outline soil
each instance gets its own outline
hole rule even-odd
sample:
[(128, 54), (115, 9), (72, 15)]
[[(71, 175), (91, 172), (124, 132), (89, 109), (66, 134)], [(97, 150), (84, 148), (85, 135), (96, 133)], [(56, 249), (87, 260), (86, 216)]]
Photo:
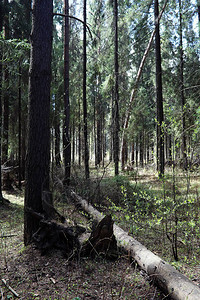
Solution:
[[(117, 260), (111, 261), (98, 257), (94, 259), (88, 258), (77, 258), (70, 261), (58, 250), (53, 250), (42, 257), (39, 250), (32, 245), (25, 248), (23, 244), (23, 198), (16, 195), (6, 195), (6, 198), (10, 200), (10, 204), (0, 208), (0, 291), (1, 299), (15, 299), (13, 292), (8, 289), (8, 285), (19, 295), (19, 299), (50, 299), (68, 299), (72, 300), (93, 299), (125, 299), (160, 300), (166, 298), (160, 291), (149, 282), (149, 278), (141, 271), (137, 269), (131, 261), (129, 257), (122, 253)], [(78, 220), (83, 224), (88, 224), (88, 220), (71, 205), (67, 205), (62, 212), (69, 217)], [(2, 279), (6, 280), (7, 286), (3, 283)]]

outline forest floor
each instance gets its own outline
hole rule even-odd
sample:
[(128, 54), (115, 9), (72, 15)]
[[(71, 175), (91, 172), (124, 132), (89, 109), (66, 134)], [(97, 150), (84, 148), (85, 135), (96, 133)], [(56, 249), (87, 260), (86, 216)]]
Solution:
[[(11, 194), (3, 194), (11, 203), (0, 208), (0, 299), (14, 299), (15, 297), (12, 291), (3, 283), (2, 278), (18, 294), (20, 299), (40, 299), (44, 300), (57, 299), (81, 300), (86, 299), (130, 299), (153, 300), (167, 299), (149, 280), (148, 276), (136, 268), (128, 256), (123, 252), (116, 261), (110, 261), (99, 257), (95, 259), (87, 258), (75, 259), (70, 261), (58, 250), (53, 250), (43, 257), (33, 245), (24, 248), (23, 239), (23, 197), (20, 193), (16, 192)], [(116, 180), (107, 178), (103, 180), (101, 174), (93, 181), (94, 187), (90, 183), (89, 188), (84, 181), (79, 180), (74, 182), (77, 192), (84, 191), (82, 196), (88, 198), (100, 210), (112, 213), (113, 218), (122, 228), (126, 230), (153, 252), (171, 263), (181, 272), (200, 286), (199, 216), (200, 206), (199, 193), (199, 176), (189, 177), (193, 187), (189, 191), (183, 182), (188, 182), (188, 178), (177, 177), (176, 184), (176, 198), (179, 215), (180, 214), (178, 226), (184, 230), (178, 235), (178, 246), (179, 262), (175, 261), (172, 254), (172, 242), (165, 235), (173, 236), (174, 206), (170, 205), (170, 192), (173, 188), (171, 176), (163, 184), (155, 176), (147, 172), (143, 174), (127, 173), (128, 181), (121, 177)], [(91, 221), (68, 200), (63, 197), (64, 201), (56, 202), (56, 206), (66, 218), (79, 223), (88, 228), (91, 226)], [(58, 200), (62, 193), (57, 191), (54, 196)], [(157, 197), (148, 192), (150, 188), (156, 193)], [(187, 198), (183, 192), (183, 185), (187, 192)], [(130, 194), (138, 199), (137, 201), (129, 197)], [(167, 209), (168, 221), (164, 216)], [(141, 189), (140, 184), (149, 188)], [(179, 203), (184, 194), (184, 202)], [(152, 206), (155, 201), (155, 206), (152, 212)], [(188, 220), (192, 223), (188, 225)], [(132, 188), (133, 181), (134, 191)]]
[[(20, 299), (50, 299), (60, 299), (78, 300), (87, 299), (151, 299), (164, 299), (164, 295), (155, 287), (151, 285), (146, 275), (132, 264), (129, 257), (123, 254), (115, 261), (111, 261), (101, 258), (81, 258), (77, 260), (67, 260), (59, 250), (53, 250), (44, 256), (32, 245), (25, 248), (23, 244), (23, 197), (16, 194), (3, 194), (11, 203), (3, 207), (0, 212), (0, 299), (15, 299), (14, 293), (8, 289), (2, 281), (2, 279), (18, 294)], [(88, 219), (78, 212), (74, 206), (68, 204), (65, 208), (66, 217), (76, 220), (87, 226)]]

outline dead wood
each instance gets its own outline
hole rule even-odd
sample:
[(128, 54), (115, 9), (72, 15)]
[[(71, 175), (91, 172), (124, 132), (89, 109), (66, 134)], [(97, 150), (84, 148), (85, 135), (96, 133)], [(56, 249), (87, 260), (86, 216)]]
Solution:
[(83, 256), (87, 256), (87, 255), (92, 257), (102, 255), (106, 257), (106, 258), (113, 259), (117, 257), (117, 244), (113, 231), (113, 221), (111, 215), (107, 215), (99, 222), (96, 228), (94, 228), (89, 238), (86, 243), (82, 246), (81, 255)]
[(36, 218), (40, 220), (40, 225), (37, 231), (33, 234), (32, 239), (37, 248), (41, 250), (42, 255), (46, 254), (49, 249), (56, 248), (62, 250), (66, 256), (71, 256), (76, 250), (80, 248), (78, 236), (82, 232), (78, 226), (68, 226), (62, 223), (66, 223), (66, 219), (54, 208), (53, 203), (53, 198), (51, 192), (44, 191), (42, 195), (43, 213), (39, 213), (28, 207), (25, 209), (30, 213)]
[[(168, 295), (173, 299), (178, 300), (200, 300), (200, 288), (186, 277), (169, 264), (156, 255), (150, 251), (144, 246), (139, 242), (129, 235), (123, 230), (118, 226), (114, 224), (113, 226), (114, 232), (118, 245), (125, 249), (134, 259), (140, 268), (144, 270), (154, 282), (161, 289)], [(71, 198), (88, 213), (96, 220), (101, 221), (103, 217), (103, 215), (85, 200), (80, 197), (73, 191), (71, 191)]]
[(74, 253), (78, 253), (82, 256), (89, 256), (94, 257), (97, 255), (102, 255), (107, 258), (112, 259), (117, 258), (117, 243), (113, 231), (113, 223), (111, 215), (106, 216), (93, 230), (86, 242), (82, 241), (82, 243), (80, 236), (87, 230), (81, 226), (77, 225), (72, 226), (68, 226), (65, 218), (57, 212), (53, 205), (53, 198), (51, 192), (45, 191), (42, 195), (43, 213), (39, 213), (30, 208), (27, 208), (28, 212), (32, 214), (36, 219), (40, 220), (40, 225), (37, 231), (33, 234), (32, 239), (37, 248), (41, 250), (43, 256), (49, 249), (56, 248), (62, 250), (65, 255), (69, 257)]
[(40, 226), (38, 230), (33, 235), (33, 241), (37, 247), (37, 248), (41, 250), (42, 255), (46, 254), (47, 251), (54, 248), (62, 250), (65, 255), (67, 256), (71, 256), (74, 251), (80, 249), (77, 232), (75, 227), (71, 227), (60, 224), (53, 220), (50, 220), (52, 221), (42, 219), (40, 222)]
[(19, 294), (9, 285), (7, 283), (5, 279), (2, 279), (2, 281), (7, 288), (12, 292), (15, 297), (19, 298)]

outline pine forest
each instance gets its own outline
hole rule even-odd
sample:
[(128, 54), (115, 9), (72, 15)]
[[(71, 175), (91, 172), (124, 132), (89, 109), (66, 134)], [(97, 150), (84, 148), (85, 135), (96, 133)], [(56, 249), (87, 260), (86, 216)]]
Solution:
[(199, 300), (200, 296), (200, 0), (4, 0), (0, 1), (0, 299), (67, 299), (71, 300), (94, 299)]

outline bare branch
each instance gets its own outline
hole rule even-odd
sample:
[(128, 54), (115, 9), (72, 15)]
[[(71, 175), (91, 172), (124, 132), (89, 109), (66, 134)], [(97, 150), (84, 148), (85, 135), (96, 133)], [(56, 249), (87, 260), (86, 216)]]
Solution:
[(74, 19), (80, 22), (84, 25), (85, 25), (89, 32), (91, 38), (92, 40), (92, 34), (90, 29), (88, 25), (82, 20), (76, 17), (69, 15), (58, 13), (53, 13), (53, 16), (58, 16), (67, 17), (73, 19)]

